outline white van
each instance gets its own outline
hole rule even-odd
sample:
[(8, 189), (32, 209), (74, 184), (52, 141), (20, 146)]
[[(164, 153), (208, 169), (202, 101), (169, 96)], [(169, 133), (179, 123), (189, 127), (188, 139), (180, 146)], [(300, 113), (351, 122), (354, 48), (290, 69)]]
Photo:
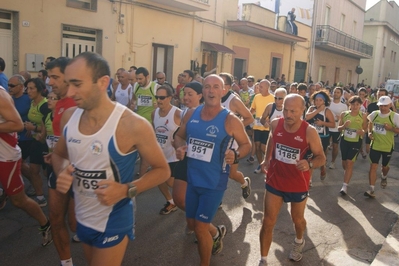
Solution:
[(385, 89), (387, 89), (387, 90), (392, 97), (393, 98), (399, 99), (399, 80), (387, 80), (386, 84), (385, 85)]

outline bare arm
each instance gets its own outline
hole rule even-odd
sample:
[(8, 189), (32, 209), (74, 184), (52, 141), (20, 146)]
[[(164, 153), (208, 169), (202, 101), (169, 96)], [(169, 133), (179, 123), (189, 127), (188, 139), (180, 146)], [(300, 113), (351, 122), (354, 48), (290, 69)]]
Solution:
[(204, 73), (204, 77), (208, 76), (208, 75), (216, 73), (218, 66), (209, 71), (205, 72)]
[[(239, 156), (239, 158), (241, 158), (247, 155), (250, 151), (252, 147), (251, 141), (250, 140), (247, 135), (243, 124), (238, 117), (237, 118), (234, 114), (230, 113), (227, 118), (225, 122), (225, 124), (226, 132), (234, 138), (238, 145), (238, 147), (236, 151)], [(226, 160), (228, 159), (232, 159), (233, 161), (228, 161), (232, 163), (234, 162), (234, 152), (230, 151), (227, 151), (225, 156)]]
[(331, 128), (334, 128), (335, 126), (335, 121), (334, 116), (331, 110), (327, 109), (326, 108), (326, 112), (325, 112), (327, 120), (329, 120), (328, 122), (326, 121), (318, 120), (314, 123), (319, 126), (323, 126)]
[[(74, 170), (70, 162), (66, 144), (65, 136), (62, 133), (57, 143), (51, 156), (51, 160), (54, 172), (57, 177), (57, 183), (56, 187), (57, 191), (66, 194), (72, 184), (73, 180), (72, 172)], [(68, 108), (64, 113), (61, 119), (60, 126), (62, 132), (66, 124), (69, 120), (76, 108)]]
[(366, 131), (367, 133), (368, 125), (367, 115), (364, 113), (362, 116), (363, 121), (362, 125), (362, 129), (358, 130), (357, 133), (358, 135), (363, 136)]
[(305, 115), (305, 120), (309, 120), (313, 118), (315, 116), (321, 111), (316, 108), (312, 106), (310, 106)]
[(36, 136), (36, 140), (40, 141), (40, 142), (44, 143), (46, 138), (47, 132), (46, 134), (46, 129), (45, 125), (43, 121), (41, 121), (41, 124), (40, 131)]
[(313, 166), (313, 168), (317, 168), (325, 164), (326, 160), (326, 159), (321, 142), (320, 138), (315, 128), (311, 126), (308, 126), (306, 133), (306, 138), (308, 141), (309, 147), (313, 154), (312, 160)]
[[(137, 187), (138, 194), (139, 193), (154, 187), (166, 181), (170, 176), (170, 169), (161, 149), (155, 137), (155, 134), (148, 134), (148, 132), (151, 132), (151, 127), (149, 123), (145, 120), (140, 118), (142, 121), (134, 121), (135, 124), (134, 129), (131, 134), (131, 136), (128, 130), (121, 134), (129, 134), (131, 139), (134, 135), (135, 142), (135, 146), (143, 159), (148, 162), (151, 167), (151, 171), (145, 173), (142, 177), (138, 179), (133, 182)], [(122, 146), (126, 142), (118, 140), (118, 146)], [(127, 189), (123, 196), (126, 197)], [(118, 133), (117, 136), (118, 139)]]
[(174, 117), (174, 121), (176, 125), (180, 125), (181, 123), (181, 112), (183, 112), (179, 109), (178, 108), (175, 112)]
[(374, 139), (373, 134), (373, 124), (370, 120), (368, 123), (368, 133), (367, 133), (370, 140), (373, 140)]
[(111, 100), (115, 101), (116, 100), (115, 95), (116, 90), (119, 84), (119, 82), (115, 79), (114, 79), (111, 86), (112, 87), (112, 91)]
[(184, 159), (186, 148), (187, 150), (186, 137), (186, 125), (192, 115), (194, 111), (195, 110), (189, 110), (185, 115), (182, 122), (181, 123), (180, 127), (176, 133), (174, 137), (174, 146), (176, 150), (176, 155), (179, 160), (180, 160)]
[(151, 116), (152, 126), (155, 130), (154, 119), (155, 113), (157, 109), (156, 109), (152, 111)]
[(0, 123), (0, 133), (9, 133), (23, 131), (24, 127), (23, 123), (14, 105), (12, 98), (8, 94), (8, 93), (1, 89), (0, 90), (0, 114), (3, 118), (5, 121), (4, 123)]
[(270, 130), (268, 140), (266, 144), (266, 146), (265, 155), (262, 163), (261, 164), (263, 171), (266, 171), (269, 167), (270, 161), (272, 157), (273, 147), (274, 147), (273, 132), (277, 126), (278, 122), (276, 119), (272, 121), (269, 128)]
[(392, 102), (391, 106), (394, 112), (397, 112), (398, 111), (395, 104), (393, 103)]
[[(153, 131), (149, 122), (128, 110), (126, 110), (119, 122), (116, 133), (117, 144), (122, 153), (127, 153), (137, 149), (142, 159), (149, 163), (151, 170), (144, 174), (138, 179), (131, 182), (137, 187), (137, 193), (140, 193), (156, 186), (166, 181), (170, 176), (170, 169), (161, 149), (157, 142), (154, 134), (148, 134)], [(99, 188), (95, 192), (101, 203), (105, 205), (112, 205), (127, 197), (128, 186), (112, 180), (103, 180), (98, 183)]]
[(234, 109), (235, 110), (230, 110), (234, 113), (238, 113), (242, 118), (242, 123), (246, 126), (251, 125), (249, 124), (253, 123), (254, 119), (251, 113), (241, 100), (237, 98), (233, 98), (232, 102)]
[(343, 119), (345, 114), (343, 111), (340, 116), (339, 123), (339, 124), (337, 128), (339, 132), (341, 132), (348, 126), (350, 122), (349, 120), (345, 121), (345, 122), (344, 124)]
[(269, 103), (266, 107), (264, 111), (260, 120), (260, 122), (263, 126), (267, 121), (268, 119), (270, 123), (270, 120), (267, 118), (269, 118), (271, 109), (273, 105), (273, 103)]

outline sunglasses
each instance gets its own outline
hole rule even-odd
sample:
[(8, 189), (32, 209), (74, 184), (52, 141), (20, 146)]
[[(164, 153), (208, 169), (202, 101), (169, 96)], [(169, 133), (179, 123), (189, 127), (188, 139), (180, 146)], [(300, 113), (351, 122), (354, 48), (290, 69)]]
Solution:
[(48, 100), (54, 100), (52, 101), (56, 100), (60, 100), (56, 97), (47, 97)]
[(285, 98), (281, 97), (274, 97), (275, 100), (283, 100)]
[(13, 88), (19, 85), (21, 84), (15, 84), (17, 85), (12, 84), (8, 84), (8, 87)]
[(161, 99), (159, 100), (164, 100), (170, 96), (155, 96), (155, 99), (158, 99), (156, 100)]

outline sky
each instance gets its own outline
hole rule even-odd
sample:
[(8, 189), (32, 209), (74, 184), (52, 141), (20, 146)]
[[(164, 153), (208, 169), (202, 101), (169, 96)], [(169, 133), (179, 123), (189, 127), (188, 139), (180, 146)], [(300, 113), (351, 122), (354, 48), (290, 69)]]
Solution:
[[(366, 10), (373, 6), (375, 4), (381, 0), (367, 0), (366, 3)], [(399, 6), (399, 0), (395, 0), (395, 1)]]

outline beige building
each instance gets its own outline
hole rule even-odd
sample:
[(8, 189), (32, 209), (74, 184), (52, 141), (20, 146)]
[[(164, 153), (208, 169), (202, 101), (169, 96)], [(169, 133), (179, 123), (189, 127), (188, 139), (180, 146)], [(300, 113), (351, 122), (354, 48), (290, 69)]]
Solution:
[(364, 41), (371, 43), (374, 47), (374, 54), (372, 60), (360, 60), (364, 70), (363, 74), (360, 75), (360, 80), (364, 79), (364, 82), (374, 88), (379, 86), (384, 83), (387, 79), (399, 79), (399, 8), (398, 4), (394, 1), (381, 0), (369, 9), (366, 13), (364, 28)]
[(363, 41), (363, 30), (366, 0), (341, 1), (333, 0), (321, 0), (315, 2), (314, 35), (313, 33), (314, 47), (312, 54), (311, 77), (314, 82), (321, 81), (327, 82), (331, 86), (336, 83), (341, 83), (345, 85), (352, 83), (357, 84), (359, 77), (356, 70), (360, 65), (360, 59), (365, 59), (369, 60), (373, 54), (373, 46)]
[(175, 85), (177, 75), (187, 68), (201, 72), (201, 65), (206, 64), (207, 71), (217, 66), (218, 72), (227, 71), (240, 77), (244, 71), (258, 78), (264, 78), (266, 74), (278, 77), (285, 73), (287, 80), (296, 80), (305, 79), (309, 63), (311, 28), (298, 22), (300, 36), (295, 36), (279, 30), (275, 29), (276, 14), (267, 9), (249, 3), (243, 7), (246, 11), (241, 19), (237, 21), (237, 10), (238, 0), (221, 1), (211, 0), (70, 0), (63, 1), (43, 0), (34, 5), (27, 5), (25, 0), (2, 0), (0, 11), (0, 56), (6, 59), (6, 75), (25, 70), (36, 73), (43, 68), (43, 62), (47, 56), (65, 56), (72, 57), (84, 51), (94, 51), (103, 55), (108, 61), (113, 72), (120, 67), (128, 68), (133, 65), (147, 67), (153, 78), (157, 71), (165, 71), (168, 81)]

